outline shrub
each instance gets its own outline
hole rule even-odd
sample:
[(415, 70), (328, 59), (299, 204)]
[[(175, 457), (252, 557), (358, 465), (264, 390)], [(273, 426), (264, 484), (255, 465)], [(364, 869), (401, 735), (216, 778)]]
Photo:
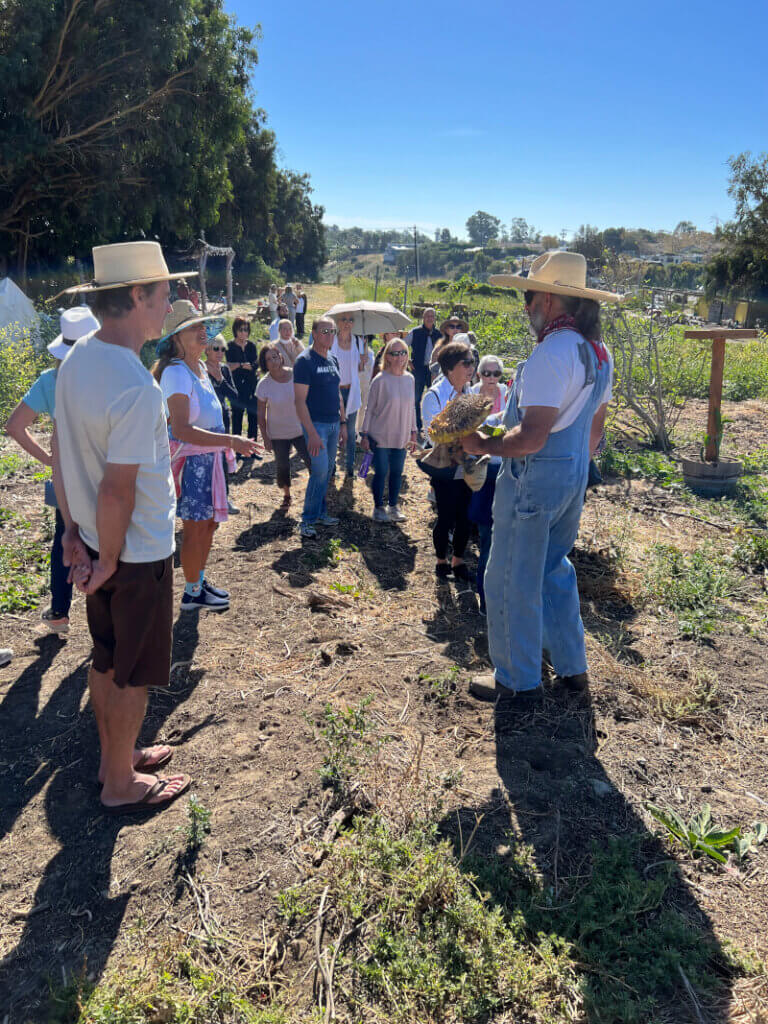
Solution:
[(44, 347), (40, 350), (35, 346), (31, 333), (27, 330), (22, 330), (17, 323), (4, 328), (0, 327), (0, 425), (4, 424), (10, 414), (28, 389), (42, 371), (52, 365), (52, 361)]

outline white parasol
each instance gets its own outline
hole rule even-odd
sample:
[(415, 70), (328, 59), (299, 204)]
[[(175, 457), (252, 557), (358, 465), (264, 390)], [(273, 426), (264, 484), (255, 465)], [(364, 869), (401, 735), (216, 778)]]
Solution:
[(359, 335), (375, 335), (384, 333), (411, 329), (411, 319), (389, 303), (361, 300), (353, 303), (337, 304), (330, 308), (325, 315), (334, 318), (343, 314), (348, 314), (354, 317), (352, 332)]

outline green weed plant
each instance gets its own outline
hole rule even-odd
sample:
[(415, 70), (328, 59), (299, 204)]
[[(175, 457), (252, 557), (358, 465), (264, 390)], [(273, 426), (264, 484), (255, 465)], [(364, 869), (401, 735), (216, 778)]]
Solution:
[(662, 606), (675, 614), (681, 635), (699, 642), (714, 632), (722, 619), (731, 615), (725, 601), (737, 591), (738, 582), (732, 569), (712, 547), (707, 545), (688, 554), (671, 544), (656, 544), (651, 551), (651, 563), (645, 573), (645, 586), (650, 598), (658, 601)]

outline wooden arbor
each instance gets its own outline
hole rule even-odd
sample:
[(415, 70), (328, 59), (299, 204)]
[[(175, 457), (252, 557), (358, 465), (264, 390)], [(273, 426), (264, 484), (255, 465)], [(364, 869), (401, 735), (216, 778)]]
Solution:
[(712, 353), (707, 431), (707, 440), (704, 456), (705, 462), (716, 462), (718, 458), (718, 445), (717, 441), (721, 410), (726, 339), (744, 341), (758, 338), (758, 332), (753, 329), (732, 329), (714, 327), (686, 330), (683, 338), (701, 341), (712, 340)]
[(207, 310), (206, 266), (209, 257), (226, 257), (226, 308), (231, 311), (233, 304), (233, 293), (232, 266), (236, 251), (230, 247), (219, 247), (211, 245), (201, 238), (197, 244), (196, 254), (199, 264), (199, 274), (202, 312), (206, 314)]

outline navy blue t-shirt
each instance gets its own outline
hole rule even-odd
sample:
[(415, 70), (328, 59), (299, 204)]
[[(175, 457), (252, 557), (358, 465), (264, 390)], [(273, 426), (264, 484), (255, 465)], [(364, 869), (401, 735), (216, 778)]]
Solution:
[(328, 423), (337, 422), (340, 417), (339, 388), (340, 384), (340, 373), (338, 363), (335, 357), (324, 358), (320, 356), (311, 347), (304, 350), (297, 358), (293, 367), (293, 382), (308, 386), (307, 406), (312, 422)]

